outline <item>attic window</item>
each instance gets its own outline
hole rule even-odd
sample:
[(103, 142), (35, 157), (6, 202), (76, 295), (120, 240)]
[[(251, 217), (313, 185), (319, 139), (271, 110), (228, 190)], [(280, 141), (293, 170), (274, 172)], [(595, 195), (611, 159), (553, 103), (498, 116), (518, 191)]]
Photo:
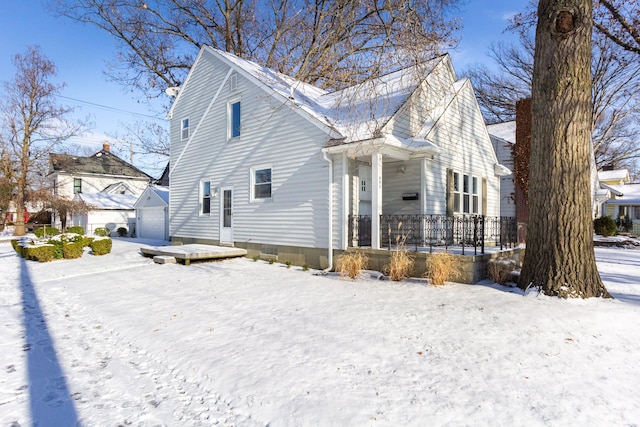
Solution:
[(185, 140), (189, 138), (189, 120), (190, 119), (186, 118), (181, 120), (181, 140)]
[(235, 90), (238, 88), (238, 82), (237, 75), (235, 72), (230, 75), (229, 80), (230, 90), (234, 91)]

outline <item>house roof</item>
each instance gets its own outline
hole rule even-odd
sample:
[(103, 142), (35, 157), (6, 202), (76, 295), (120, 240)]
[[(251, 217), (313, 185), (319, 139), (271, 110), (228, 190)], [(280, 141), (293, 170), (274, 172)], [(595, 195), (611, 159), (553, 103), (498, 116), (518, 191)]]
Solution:
[(629, 173), (627, 169), (619, 169), (615, 170), (599, 171), (598, 173), (598, 177), (600, 181), (618, 181), (629, 182), (630, 178)]
[(75, 198), (86, 203), (86, 204), (90, 205), (96, 210), (130, 210), (134, 209), (134, 205), (138, 198), (138, 196), (130, 194), (120, 194), (98, 193), (77, 193)]
[[(169, 186), (149, 185), (145, 190), (140, 196), (135, 203), (133, 207), (137, 209), (139, 208), (161, 206), (158, 202), (159, 202), (165, 206), (168, 206), (169, 202)], [(153, 194), (156, 197), (152, 197)]]
[(516, 121), (509, 121), (507, 122), (499, 123), (497, 124), (487, 125), (487, 129), (490, 135), (501, 139), (508, 143), (515, 144), (516, 134)]
[(51, 173), (57, 172), (59, 173), (92, 174), (122, 176), (129, 177), (150, 179), (151, 177), (145, 173), (117, 156), (109, 151), (103, 149), (89, 157), (53, 153), (49, 155), (51, 169)]
[(615, 189), (621, 196), (616, 195), (616, 199), (611, 199), (607, 201), (608, 204), (623, 205), (640, 205), (640, 184), (628, 184), (624, 185), (613, 185), (608, 187)]
[[(292, 109), (327, 131), (333, 139), (341, 139), (345, 142), (359, 141), (375, 137), (377, 133), (407, 101), (418, 87), (447, 55), (440, 56), (417, 66), (406, 68), (357, 85), (352, 86), (339, 91), (329, 92), (223, 51), (204, 45), (196, 59), (195, 64), (202, 58), (204, 52), (210, 53), (229, 65), (234, 69), (289, 105)], [(169, 113), (170, 117), (182, 93), (180, 91)], [(183, 86), (189, 83), (189, 75)]]

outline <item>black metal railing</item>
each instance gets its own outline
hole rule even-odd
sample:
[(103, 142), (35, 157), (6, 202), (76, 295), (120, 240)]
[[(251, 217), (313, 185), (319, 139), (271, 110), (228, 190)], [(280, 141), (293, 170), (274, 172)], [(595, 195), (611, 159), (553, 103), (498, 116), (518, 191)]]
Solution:
[[(474, 248), (474, 254), (483, 253), (486, 244), (500, 246), (500, 249), (515, 247), (517, 243), (517, 222), (515, 217), (491, 217), (476, 215), (457, 215), (453, 216), (412, 214), (414, 215), (380, 215), (380, 234), (381, 238), (380, 247), (389, 249), (396, 246), (403, 245), (407, 247), (422, 248), (429, 248), (430, 252), (435, 247), (445, 247), (454, 246), (461, 247), (463, 255), (466, 248)], [(349, 219), (349, 230), (350, 246), (366, 247), (371, 245), (371, 231), (372, 217), (367, 215), (355, 216), (351, 215)]]

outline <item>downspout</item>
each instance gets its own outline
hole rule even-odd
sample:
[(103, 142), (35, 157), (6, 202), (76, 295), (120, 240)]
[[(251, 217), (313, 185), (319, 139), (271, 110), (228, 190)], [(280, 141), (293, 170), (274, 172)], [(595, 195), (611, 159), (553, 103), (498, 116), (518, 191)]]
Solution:
[(329, 164), (329, 185), (328, 189), (329, 197), (329, 208), (328, 217), (329, 225), (328, 229), (329, 233), (328, 252), (328, 267), (322, 271), (326, 273), (331, 271), (333, 267), (333, 185), (333, 160), (329, 156), (326, 150), (322, 149), (323, 157)]

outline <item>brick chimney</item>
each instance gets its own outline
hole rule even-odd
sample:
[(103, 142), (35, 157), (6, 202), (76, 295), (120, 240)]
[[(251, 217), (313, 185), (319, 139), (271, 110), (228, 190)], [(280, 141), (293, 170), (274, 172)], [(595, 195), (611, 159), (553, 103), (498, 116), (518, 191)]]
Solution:
[(109, 152), (110, 152), (110, 146), (108, 142), (109, 141), (105, 141), (103, 144), (103, 150)]

